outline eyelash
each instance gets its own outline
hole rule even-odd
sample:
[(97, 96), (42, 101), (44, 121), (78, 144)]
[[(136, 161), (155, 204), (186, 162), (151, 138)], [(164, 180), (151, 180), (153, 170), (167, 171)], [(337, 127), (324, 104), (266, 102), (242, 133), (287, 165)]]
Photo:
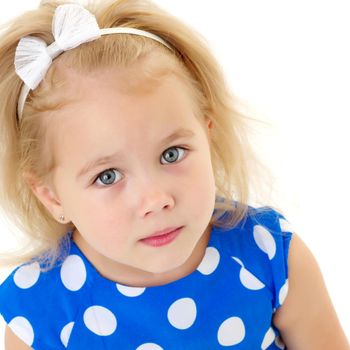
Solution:
[[(162, 154), (162, 155), (168, 151), (172, 149), (180, 149), (184, 151), (184, 153), (181, 159), (176, 161), (172, 163), (164, 163), (167, 164), (172, 164), (177, 163), (184, 158), (184, 157), (189, 149), (185, 147), (179, 146), (174, 146), (167, 148)], [(103, 171), (96, 176), (93, 181), (93, 184), (96, 184), (98, 179), (105, 173), (108, 171), (115, 170), (119, 170), (115, 168), (111, 168)], [(100, 184), (97, 186), (103, 187), (107, 187), (111, 186), (116, 183), (113, 183), (108, 185), (104, 184)]]

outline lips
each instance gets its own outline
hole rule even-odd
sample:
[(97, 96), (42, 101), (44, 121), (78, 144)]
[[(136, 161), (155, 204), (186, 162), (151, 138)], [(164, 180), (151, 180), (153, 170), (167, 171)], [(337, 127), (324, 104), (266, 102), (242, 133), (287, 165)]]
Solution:
[(144, 239), (150, 238), (152, 237), (156, 237), (168, 234), (176, 230), (182, 228), (180, 227), (169, 227), (171, 228), (162, 229), (164, 230), (157, 231), (150, 235), (143, 238)]
[(154, 247), (161, 247), (171, 243), (171, 242), (175, 240), (177, 236), (181, 233), (183, 226), (174, 229), (173, 228), (169, 228), (164, 230), (153, 233), (153, 235), (147, 237), (140, 240), (143, 244)]

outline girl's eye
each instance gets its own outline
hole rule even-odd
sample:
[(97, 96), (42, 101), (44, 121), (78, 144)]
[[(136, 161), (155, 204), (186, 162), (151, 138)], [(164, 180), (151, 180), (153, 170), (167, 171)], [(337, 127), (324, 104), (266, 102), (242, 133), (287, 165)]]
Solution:
[[(113, 184), (116, 178), (115, 172), (116, 174), (116, 172), (120, 173), (115, 169), (108, 169), (99, 174), (97, 178), (95, 179), (94, 183), (97, 183), (100, 185), (105, 186), (107, 186)], [(98, 180), (101, 180), (100, 183), (98, 183), (100, 181)]]
[[(163, 151), (164, 158), (165, 158), (167, 162), (172, 163), (177, 161), (179, 157), (180, 157), (181, 159), (182, 158), (186, 150), (185, 148), (181, 147), (169, 147), (164, 153)], [(179, 152), (181, 155), (181, 157), (179, 155)], [(179, 151), (177, 150), (180, 150), (180, 152)]]
[[(97, 176), (93, 183), (97, 183), (97, 184), (105, 187), (113, 184), (116, 180), (117, 176), (115, 175), (116, 173), (120, 174), (120, 172), (116, 169), (112, 168), (104, 171)], [(173, 163), (177, 161), (180, 157), (181, 160), (187, 149), (182, 147), (171, 147), (162, 153), (162, 158), (164, 154), (164, 159), (169, 163)], [(118, 175), (119, 179), (122, 177)], [(160, 162), (164, 164), (162, 161)]]

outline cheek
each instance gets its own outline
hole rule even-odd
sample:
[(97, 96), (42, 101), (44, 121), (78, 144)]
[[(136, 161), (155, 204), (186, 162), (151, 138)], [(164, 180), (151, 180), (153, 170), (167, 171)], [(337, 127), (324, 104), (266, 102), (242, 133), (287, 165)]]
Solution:
[(194, 183), (198, 190), (206, 192), (211, 191), (213, 186), (215, 187), (215, 182), (212, 165), (210, 155), (209, 149), (207, 149), (206, 152), (203, 152), (202, 156), (198, 159), (197, 164), (194, 168), (194, 172), (193, 175), (194, 179)]
[[(198, 207), (198, 215), (203, 215), (203, 211), (207, 212), (211, 210), (215, 203), (216, 188), (215, 184), (215, 180), (211, 163), (210, 156), (203, 155), (203, 156), (198, 162), (191, 175), (191, 179), (186, 187), (186, 191), (189, 202), (191, 202), (193, 209)], [(202, 214), (199, 212), (202, 211)]]
[[(105, 228), (105, 232), (122, 232), (128, 229), (127, 224), (130, 220), (128, 212), (123, 204), (118, 198), (118, 194), (112, 194), (114, 189), (106, 189), (111, 192), (105, 197), (101, 200), (96, 200), (91, 204), (89, 212), (92, 214), (90, 218), (95, 225), (99, 225)], [(112, 198), (108, 198), (111, 194)]]
[(127, 246), (129, 237), (130, 227), (127, 223), (127, 219), (126, 212), (113, 205), (108, 200), (97, 200), (93, 195), (88, 199), (84, 200), (80, 199), (74, 202), (75, 206), (71, 211), (72, 214), (71, 219), (86, 241), (98, 251), (110, 257), (117, 252), (121, 252), (123, 247)]
[(74, 200), (69, 203), (69, 208), (72, 221), (83, 230), (83, 226), (86, 231), (101, 232), (105, 235), (115, 236), (116, 233), (128, 231), (127, 223), (130, 219), (124, 204), (119, 200), (119, 196), (113, 188), (101, 189), (85, 190), (87, 194), (82, 197), (81, 193), (76, 193)]

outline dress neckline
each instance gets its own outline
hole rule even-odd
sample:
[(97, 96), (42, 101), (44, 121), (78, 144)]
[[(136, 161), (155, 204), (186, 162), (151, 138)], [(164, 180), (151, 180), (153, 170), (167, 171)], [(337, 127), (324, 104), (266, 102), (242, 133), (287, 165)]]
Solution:
[(73, 230), (66, 232), (70, 240), (71, 249), (70, 250), (70, 254), (75, 254), (79, 256), (83, 261), (87, 269), (88, 279), (90, 279), (94, 285), (99, 282), (100, 283), (112, 285), (115, 287), (117, 285), (126, 288), (140, 289), (147, 288), (165, 288), (185, 283), (199, 273), (198, 269), (204, 261), (206, 257), (207, 248), (213, 245), (217, 232), (216, 227), (212, 226), (209, 239), (206, 246), (206, 251), (203, 256), (203, 257), (197, 265), (192, 272), (175, 280), (161, 284), (157, 285), (143, 286), (133, 286), (124, 284), (110, 279), (102, 275), (85, 255), (79, 247), (73, 240)]

